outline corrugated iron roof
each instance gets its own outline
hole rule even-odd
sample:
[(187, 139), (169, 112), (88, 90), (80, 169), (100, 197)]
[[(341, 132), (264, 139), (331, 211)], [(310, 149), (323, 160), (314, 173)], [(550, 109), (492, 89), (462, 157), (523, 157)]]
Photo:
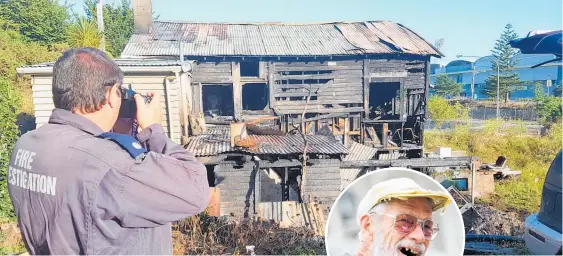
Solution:
[[(142, 67), (165, 66), (177, 66), (181, 65), (180, 61), (174, 60), (165, 60), (145, 59), (114, 59), (118, 66), (130, 66), (132, 67), (137, 66)], [(52, 62), (48, 62), (30, 65), (21, 68), (34, 68), (53, 67), (55, 63), (53, 60)]]
[(212, 156), (231, 151), (229, 133), (230, 135), (230, 128), (227, 126), (208, 126), (205, 134), (198, 135), (190, 137), (187, 142), (186, 149), (197, 156)]
[(295, 25), (274, 23), (250, 24), (200, 23), (157, 21), (153, 23), (152, 34), (135, 34), (131, 37), (121, 56), (180, 56), (180, 42), (185, 56), (316, 56), (403, 53), (421, 55), (444, 56), (439, 51), (414, 32), (400, 24), (387, 21), (345, 22)]
[[(230, 128), (227, 126), (210, 126), (205, 134), (190, 137), (186, 146), (187, 150), (199, 157), (204, 156), (215, 156), (223, 153), (236, 152), (242, 152), (260, 155), (274, 155), (297, 154), (303, 153), (304, 145), (303, 138), (299, 135), (289, 135), (285, 136), (271, 135), (249, 135), (248, 138), (256, 143), (256, 146), (250, 148), (234, 147), (230, 147)], [(319, 135), (307, 135), (306, 138), (308, 142), (307, 152), (311, 154), (348, 154), (348, 149), (330, 137)]]
[[(373, 159), (378, 149), (372, 147), (366, 146), (362, 144), (351, 141), (348, 148), (350, 153), (346, 155), (343, 161), (360, 161)], [(355, 180), (363, 169), (364, 168), (341, 168), (341, 190), (345, 189), (349, 184)]]

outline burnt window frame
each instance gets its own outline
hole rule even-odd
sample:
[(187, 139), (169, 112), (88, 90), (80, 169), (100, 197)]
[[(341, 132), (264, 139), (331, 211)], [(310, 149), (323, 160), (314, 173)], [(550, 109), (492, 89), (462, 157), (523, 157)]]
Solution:
[(205, 104), (204, 89), (205, 87), (214, 86), (229, 87), (231, 95), (232, 107), (232, 115), (217, 115), (225, 117), (230, 116), (235, 116), (235, 112), (236, 104), (234, 101), (234, 93), (235, 88), (233, 83), (200, 83), (200, 89), (199, 87), (200, 93), (200, 104), (201, 110), (204, 116), (206, 116), (205, 114), (206, 110), (205, 109)]
[(376, 78), (369, 78), (366, 84), (364, 84), (364, 112), (366, 113), (366, 117), (370, 112), (369, 107), (369, 103), (370, 99), (369, 98), (371, 86), (372, 83), (383, 83), (388, 82), (399, 83), (399, 96), (401, 104), (400, 107), (400, 112), (399, 119), (381, 119), (376, 121), (381, 122), (406, 122), (408, 114), (407, 113), (407, 88), (405, 88), (406, 82), (406, 77), (381, 77)]

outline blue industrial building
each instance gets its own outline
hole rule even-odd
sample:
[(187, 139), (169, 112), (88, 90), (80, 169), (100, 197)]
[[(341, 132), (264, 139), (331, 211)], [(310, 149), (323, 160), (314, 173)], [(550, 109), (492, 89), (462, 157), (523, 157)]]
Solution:
[[(556, 56), (551, 54), (519, 54), (513, 57), (513, 61), (517, 61), (514, 71), (524, 83), (524, 89), (512, 92), (510, 95), (510, 100), (517, 100), (533, 98), (536, 81), (543, 85), (545, 92), (552, 95), (555, 87), (562, 84), (562, 66), (561, 61), (552, 62), (538, 67), (532, 68), (535, 65), (556, 58)], [(446, 74), (459, 83), (463, 83), (463, 90), (462, 97), (471, 97), (471, 87), (473, 75), (475, 69), (474, 79), (475, 89), (474, 98), (478, 100), (488, 98), (484, 92), (485, 82), (488, 77), (492, 75), (497, 75), (497, 70), (491, 68), (494, 61), (494, 56), (486, 56), (484, 57), (471, 59), (465, 58), (452, 61), (444, 66), (437, 64), (431, 64), (431, 85), (435, 82), (437, 74)], [(551, 80), (551, 86), (547, 86)]]

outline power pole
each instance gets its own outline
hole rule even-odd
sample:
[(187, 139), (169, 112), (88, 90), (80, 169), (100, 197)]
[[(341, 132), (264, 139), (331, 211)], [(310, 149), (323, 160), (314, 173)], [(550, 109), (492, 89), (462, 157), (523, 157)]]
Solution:
[(103, 7), (102, 0), (97, 0), (96, 10), (97, 16), (97, 26), (99, 31), (102, 35), (101, 41), (100, 44), (100, 49), (104, 51), (105, 51), (105, 38), (104, 31), (103, 12)]

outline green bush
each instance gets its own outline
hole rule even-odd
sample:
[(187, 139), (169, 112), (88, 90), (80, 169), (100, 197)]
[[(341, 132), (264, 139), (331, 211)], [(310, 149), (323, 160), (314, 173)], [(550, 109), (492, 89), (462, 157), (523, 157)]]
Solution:
[(7, 188), (7, 178), (6, 180), (8, 166), (13, 147), (19, 136), (19, 130), (16, 124), (21, 99), (19, 94), (7, 80), (0, 80), (0, 131), (3, 131), (0, 135), (0, 176), (2, 180), (0, 184), (0, 219), (10, 219), (14, 217), (13, 209), (11, 203)]
[(540, 123), (550, 127), (553, 123), (560, 122), (562, 115), (562, 106), (563, 102), (561, 97), (551, 96), (545, 93), (542, 88), (540, 83), (536, 83), (535, 96), (534, 100), (537, 104), (536, 105), (536, 109), (538, 113)]
[(460, 122), (463, 124), (467, 124), (469, 119), (469, 108), (464, 106), (459, 103), (452, 105), (448, 102), (448, 100), (439, 96), (432, 96), (428, 102), (428, 109), (429, 115), (432, 120), (436, 125), (439, 130), (446, 122), (453, 122), (453, 124), (459, 124)]

